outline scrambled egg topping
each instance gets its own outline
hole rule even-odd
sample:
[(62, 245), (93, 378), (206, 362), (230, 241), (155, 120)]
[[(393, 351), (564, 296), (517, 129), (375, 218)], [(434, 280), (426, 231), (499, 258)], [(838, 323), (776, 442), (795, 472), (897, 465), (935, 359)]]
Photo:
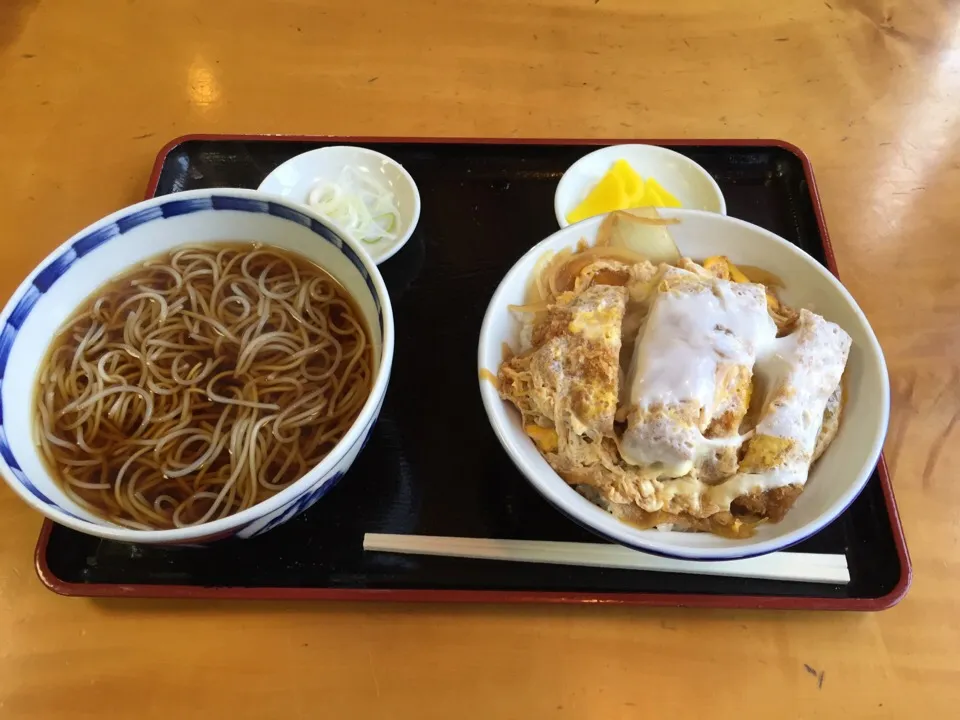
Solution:
[[(750, 279), (734, 264), (725, 256), (713, 256), (704, 260), (703, 267), (710, 271), (719, 279), (728, 280), (737, 283), (751, 283)], [(780, 310), (780, 302), (768, 286), (766, 289), (766, 300), (768, 308), (773, 312)]]
[(588, 340), (600, 340), (611, 342), (619, 338), (619, 328), (617, 324), (620, 320), (623, 313), (613, 308), (600, 308), (602, 309), (576, 312), (568, 327), (570, 333), (581, 334)]
[(745, 472), (759, 472), (779, 467), (784, 464), (796, 443), (792, 439), (768, 435), (756, 435), (748, 442), (746, 454), (740, 465), (740, 469)]
[(556, 430), (551, 428), (544, 428), (534, 424), (525, 424), (524, 430), (528, 436), (532, 438), (542, 453), (552, 453), (557, 451), (559, 444), (559, 439)]

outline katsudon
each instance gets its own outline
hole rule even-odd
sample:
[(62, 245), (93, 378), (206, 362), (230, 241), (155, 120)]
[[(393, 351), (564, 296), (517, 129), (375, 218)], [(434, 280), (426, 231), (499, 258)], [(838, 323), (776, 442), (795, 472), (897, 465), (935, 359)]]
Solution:
[[(544, 259), (537, 267), (525, 304), (511, 308), (520, 325), (519, 345), (497, 370), (499, 394), (521, 413), (523, 429), (552, 468), (582, 495), (624, 521), (643, 528), (710, 532), (728, 537), (749, 537), (760, 523), (781, 521), (803, 490), (811, 467), (834, 439), (843, 412), (843, 376), (852, 340), (842, 328), (809, 310), (792, 308), (780, 301), (775, 280), (759, 272), (765, 282), (752, 282), (750, 269), (738, 267), (723, 256), (695, 261), (670, 248), (668, 227), (655, 217), (613, 212), (602, 224), (595, 247), (582, 246)], [(645, 225), (656, 238), (647, 247), (635, 241)]]

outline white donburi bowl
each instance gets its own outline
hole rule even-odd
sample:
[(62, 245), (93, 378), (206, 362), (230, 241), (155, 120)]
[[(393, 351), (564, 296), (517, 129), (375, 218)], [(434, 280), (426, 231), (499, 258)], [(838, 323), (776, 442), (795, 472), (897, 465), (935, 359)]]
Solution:
[(343, 168), (349, 165), (370, 174), (393, 191), (400, 218), (400, 225), (397, 229), (397, 237), (393, 240), (381, 240), (374, 243), (358, 242), (359, 246), (378, 264), (384, 262), (398, 252), (407, 242), (418, 224), (421, 210), (421, 201), (417, 186), (409, 172), (395, 160), (374, 150), (353, 146), (328, 146), (303, 153), (288, 160), (277, 167), (263, 180), (258, 189), (305, 206), (310, 192), (319, 181), (337, 181)]
[[(386, 287), (376, 267), (354, 241), (340, 236), (313, 213), (295, 204), (250, 190), (213, 189), (182, 192), (149, 200), (115, 212), (78, 233), (50, 254), (19, 286), (0, 315), (0, 471), (11, 488), (32, 507), (62, 525), (99, 537), (138, 543), (202, 543), (234, 535), (245, 538), (267, 532), (312, 505), (332, 487), (348, 469), (370, 435), (386, 393), (394, 351), (394, 333), (392, 309)], [(237, 514), (197, 526), (173, 530), (143, 531), (119, 527), (95, 516), (67, 498), (47, 472), (33, 439), (35, 377), (56, 330), (93, 291), (132, 265), (184, 244), (254, 241), (290, 250), (316, 263), (336, 278), (354, 298), (373, 337), (375, 370), (372, 391), (355, 423), (327, 457), (300, 479), (271, 498)]]
[(589, 192), (610, 169), (617, 159), (625, 159), (639, 175), (645, 178), (652, 176), (681, 202), (684, 209), (704, 210), (726, 215), (726, 203), (718, 184), (706, 170), (689, 158), (675, 151), (655, 145), (635, 144), (624, 144), (604, 147), (587, 154), (571, 165), (561, 178), (555, 191), (554, 204), (555, 215), (560, 227), (566, 227), (570, 224), (566, 219), (567, 214), (583, 201)]
[[(760, 555), (785, 548), (812, 536), (840, 515), (858, 496), (875, 468), (887, 429), (889, 410), (889, 380), (881, 349), (866, 318), (849, 293), (829, 271), (797, 247), (767, 231), (743, 221), (708, 212), (684, 210), (661, 210), (661, 215), (682, 220), (669, 228), (682, 253), (698, 260), (717, 254), (729, 256), (733, 262), (760, 267), (781, 277), (787, 285), (781, 296), (788, 304), (811, 309), (846, 329), (853, 341), (845, 376), (848, 396), (837, 437), (812, 470), (805, 490), (782, 522), (761, 525), (753, 538), (734, 540), (708, 534), (638, 529), (622, 522), (579, 495), (553, 471), (521, 428), (520, 416), (510, 404), (500, 399), (492, 383), (480, 380), (481, 396), (490, 421), (506, 452), (535, 488), (561, 512), (607, 539), (647, 552), (695, 560), (726, 560)], [(502, 359), (502, 342), (517, 348), (518, 324), (507, 308), (511, 304), (521, 304), (535, 263), (545, 252), (574, 247), (581, 238), (593, 244), (602, 217), (596, 217), (562, 229), (532, 248), (511, 268), (492, 297), (480, 332), (478, 365), (495, 373)]]

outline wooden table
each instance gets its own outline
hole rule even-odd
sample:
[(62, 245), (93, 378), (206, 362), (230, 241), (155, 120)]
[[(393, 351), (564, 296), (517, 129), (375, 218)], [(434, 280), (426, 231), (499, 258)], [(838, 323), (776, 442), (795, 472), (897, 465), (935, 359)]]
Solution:
[[(953, 598), (960, 593), (960, 486), (954, 479), (960, 460), (960, 41), (960, 9), (953, 3), (852, 0), (643, 3), (627, 0), (350, 0), (205, 0), (4, 0), (0, 5), (0, 234), (0, 295), (5, 299), (36, 262), (76, 229), (141, 196), (155, 152), (169, 138), (188, 132), (344, 134), (408, 136), (783, 137), (801, 146), (813, 159), (844, 280), (870, 318), (888, 355), (893, 386), (893, 416), (886, 450), (915, 565), (914, 587), (902, 605), (878, 615), (638, 610), (597, 607), (476, 607), (258, 603), (98, 602), (60, 598), (40, 587), (31, 556), (41, 520), (2, 486), (0, 493), (0, 717), (281, 718), (540, 718), (741, 717), (758, 709), (775, 717), (953, 717), (960, 694), (960, 632)], [(822, 687), (804, 665), (824, 673)]]

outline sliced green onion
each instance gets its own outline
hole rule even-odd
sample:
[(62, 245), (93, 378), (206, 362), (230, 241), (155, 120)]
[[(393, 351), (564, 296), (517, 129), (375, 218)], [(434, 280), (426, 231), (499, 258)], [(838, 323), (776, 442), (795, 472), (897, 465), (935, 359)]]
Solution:
[(307, 199), (307, 204), (361, 241), (371, 244), (384, 240), (396, 239), (397, 235), (394, 231), (400, 224), (400, 217), (393, 192), (365, 168), (344, 167), (337, 182), (325, 181), (318, 182), (311, 190)]

